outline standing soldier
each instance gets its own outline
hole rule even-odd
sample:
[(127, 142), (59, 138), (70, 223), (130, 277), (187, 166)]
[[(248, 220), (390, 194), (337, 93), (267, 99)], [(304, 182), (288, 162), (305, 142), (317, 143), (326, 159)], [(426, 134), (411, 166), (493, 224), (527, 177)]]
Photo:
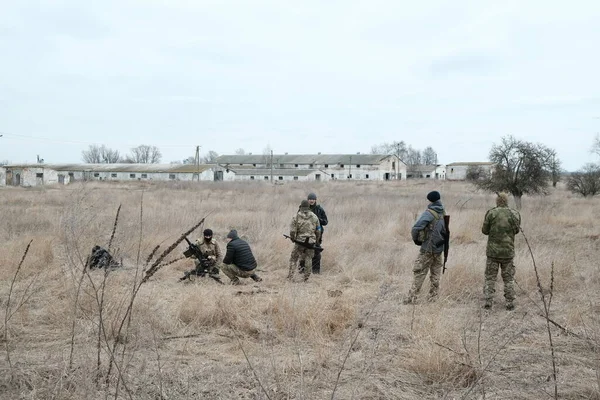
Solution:
[[(315, 214), (310, 210), (309, 201), (303, 199), (297, 213), (292, 219), (290, 227), (290, 237), (292, 241), (298, 241), (313, 246), (320, 241), (320, 227), (319, 220)], [(305, 265), (309, 265), (313, 259), (315, 250), (295, 243), (289, 261), (289, 273), (287, 278), (291, 280), (297, 267), (299, 259), (304, 261)], [(304, 274), (304, 281), (307, 281), (311, 273), (311, 268), (306, 267), (303, 272)]]
[(482, 233), (488, 236), (486, 252), (487, 257), (485, 273), (485, 278), (484, 291), (485, 301), (484, 308), (489, 309), (492, 307), (495, 290), (495, 285), (499, 269), (500, 269), (504, 285), (504, 293), (506, 309), (510, 311), (515, 309), (514, 299), (515, 301), (514, 279), (515, 269), (513, 261), (515, 253), (514, 248), (514, 237), (520, 231), (521, 218), (519, 212), (508, 207), (508, 195), (505, 193), (498, 193), (496, 200), (496, 207), (487, 211), (482, 228)]
[[(205, 229), (203, 233), (204, 239), (198, 239), (196, 243), (200, 249), (203, 255), (207, 256), (207, 263), (210, 267), (207, 272), (211, 275), (219, 275), (219, 269), (218, 267), (222, 259), (222, 255), (219, 244), (213, 238), (213, 231), (210, 229)], [(201, 264), (201, 260), (196, 259), (195, 262), (197, 270), (201, 270), (205, 267)]]
[(428, 299), (432, 301), (437, 298), (442, 265), (442, 254), (444, 250), (444, 246), (446, 231), (444, 220), (445, 211), (440, 199), (441, 197), (439, 191), (433, 191), (427, 194), (427, 198), (430, 202), (427, 209), (416, 222), (412, 228), (411, 233), (414, 243), (420, 247), (420, 251), (413, 268), (413, 282), (407, 298), (403, 302), (406, 304), (410, 304), (416, 301), (417, 296), (420, 291), (428, 272), (430, 273), (430, 286)]
[[(320, 246), (322, 243), (323, 227), (328, 224), (327, 216), (325, 211), (321, 205), (317, 204), (317, 197), (315, 193), (310, 193), (307, 198), (310, 210), (316, 215), (319, 221), (321, 233), (316, 244)], [(316, 274), (320, 274), (321, 262), (321, 251), (315, 251), (311, 262), (312, 266), (312, 273)], [(300, 271), (303, 270), (305, 265), (304, 260), (300, 260)]]

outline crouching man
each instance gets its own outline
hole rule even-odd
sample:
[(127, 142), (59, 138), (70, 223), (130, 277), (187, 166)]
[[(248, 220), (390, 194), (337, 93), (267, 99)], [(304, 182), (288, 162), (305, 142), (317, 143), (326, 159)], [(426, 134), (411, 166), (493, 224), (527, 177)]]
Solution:
[(223, 260), (222, 272), (231, 279), (231, 284), (236, 285), (240, 284), (239, 278), (250, 278), (257, 282), (263, 281), (259, 276), (255, 274), (257, 263), (249, 245), (246, 241), (240, 239), (236, 230), (231, 230), (227, 236), (227, 247), (226, 254)]

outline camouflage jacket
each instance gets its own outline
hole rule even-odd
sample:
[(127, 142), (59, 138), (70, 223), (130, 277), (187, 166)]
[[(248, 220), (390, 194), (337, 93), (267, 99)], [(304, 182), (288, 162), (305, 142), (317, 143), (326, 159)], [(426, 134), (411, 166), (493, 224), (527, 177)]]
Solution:
[(210, 259), (214, 260), (217, 264), (222, 260), (222, 255), (219, 244), (214, 240), (216, 239), (211, 239), (211, 241), (207, 243), (202, 239), (197, 239), (196, 243), (199, 247), (202, 253), (208, 255)]
[(292, 219), (290, 226), (290, 237), (295, 240), (299, 240), (303, 241), (307, 238), (309, 239), (309, 243), (315, 243), (317, 240), (317, 236), (320, 225), (318, 217), (312, 211), (298, 211), (296, 215)]
[(519, 212), (508, 207), (500, 206), (489, 210), (486, 214), (482, 228), (482, 234), (488, 235), (488, 239), (486, 253), (487, 257), (502, 259), (509, 259), (513, 258), (515, 254), (514, 247), (514, 236), (519, 232), (520, 228), (521, 218)]
[[(415, 243), (420, 243), (421, 251), (424, 252), (438, 254), (444, 252), (444, 245), (446, 234), (445, 224), (443, 218), (445, 211), (443, 206), (440, 200), (429, 204), (427, 210), (423, 212), (412, 228), (411, 233), (412, 238)], [(434, 212), (437, 217), (434, 216)]]

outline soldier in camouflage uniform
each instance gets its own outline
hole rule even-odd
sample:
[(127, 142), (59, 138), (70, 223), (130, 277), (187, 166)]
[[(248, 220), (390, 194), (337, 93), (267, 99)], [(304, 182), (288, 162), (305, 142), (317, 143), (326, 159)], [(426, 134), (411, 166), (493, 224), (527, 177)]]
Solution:
[[(293, 218), (290, 227), (290, 239), (314, 244), (319, 242), (320, 230), (320, 224), (318, 218), (310, 209), (308, 200), (302, 200), (300, 207), (297, 213)], [(312, 268), (308, 267), (311, 265), (315, 250), (304, 247), (302, 245), (295, 243), (289, 261), (289, 270), (288, 279), (292, 279), (295, 272), (298, 266), (298, 262), (301, 258), (307, 267), (303, 271), (304, 275), (304, 281), (307, 281), (311, 274)]]
[[(205, 229), (203, 233), (203, 240), (197, 239), (196, 243), (200, 249), (202, 253), (206, 255), (208, 259), (208, 264), (211, 266), (207, 272), (212, 275), (219, 275), (219, 266), (221, 262), (222, 258), (222, 254), (219, 245), (217, 241), (213, 239), (213, 231), (210, 229)], [(202, 268), (200, 260), (196, 259), (195, 262), (197, 270), (201, 270)]]
[(416, 301), (417, 296), (420, 291), (426, 277), (429, 271), (430, 277), (430, 284), (428, 300), (432, 301), (437, 298), (442, 267), (442, 254), (444, 250), (444, 243), (446, 232), (444, 220), (445, 211), (440, 199), (441, 197), (439, 191), (433, 191), (427, 194), (427, 198), (430, 202), (427, 209), (416, 222), (411, 231), (411, 235), (413, 240), (416, 245), (420, 246), (420, 251), (413, 267), (413, 283), (409, 292), (408, 297), (403, 300), (404, 304), (410, 304)]
[(505, 193), (499, 193), (496, 200), (497, 207), (491, 209), (486, 213), (482, 229), (482, 233), (488, 236), (486, 253), (487, 257), (485, 273), (485, 280), (484, 289), (485, 303), (484, 308), (488, 309), (492, 307), (495, 290), (495, 285), (499, 268), (504, 284), (504, 294), (507, 310), (513, 310), (515, 306), (514, 302), (515, 298), (514, 279), (515, 270), (513, 259), (515, 254), (514, 247), (514, 238), (520, 229), (521, 218), (519, 212), (508, 207), (508, 195)]

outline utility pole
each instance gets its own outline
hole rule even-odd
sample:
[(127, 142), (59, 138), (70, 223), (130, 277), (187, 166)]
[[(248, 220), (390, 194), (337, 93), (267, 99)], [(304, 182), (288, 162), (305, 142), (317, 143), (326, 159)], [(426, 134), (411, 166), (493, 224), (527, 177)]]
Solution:
[(352, 169), (352, 164), (350, 163), (352, 163), (351, 159), (352, 161), (352, 156), (350, 156), (349, 159), (349, 172), (348, 179), (351, 179), (352, 178), (351, 167)]
[(198, 183), (200, 180), (200, 152), (199, 154), (200, 147), (198, 144), (196, 147), (195, 160), (195, 164), (197, 171), (197, 177)]
[(271, 185), (273, 182), (273, 150), (271, 150), (270, 153), (270, 162), (271, 170), (270, 177)]

